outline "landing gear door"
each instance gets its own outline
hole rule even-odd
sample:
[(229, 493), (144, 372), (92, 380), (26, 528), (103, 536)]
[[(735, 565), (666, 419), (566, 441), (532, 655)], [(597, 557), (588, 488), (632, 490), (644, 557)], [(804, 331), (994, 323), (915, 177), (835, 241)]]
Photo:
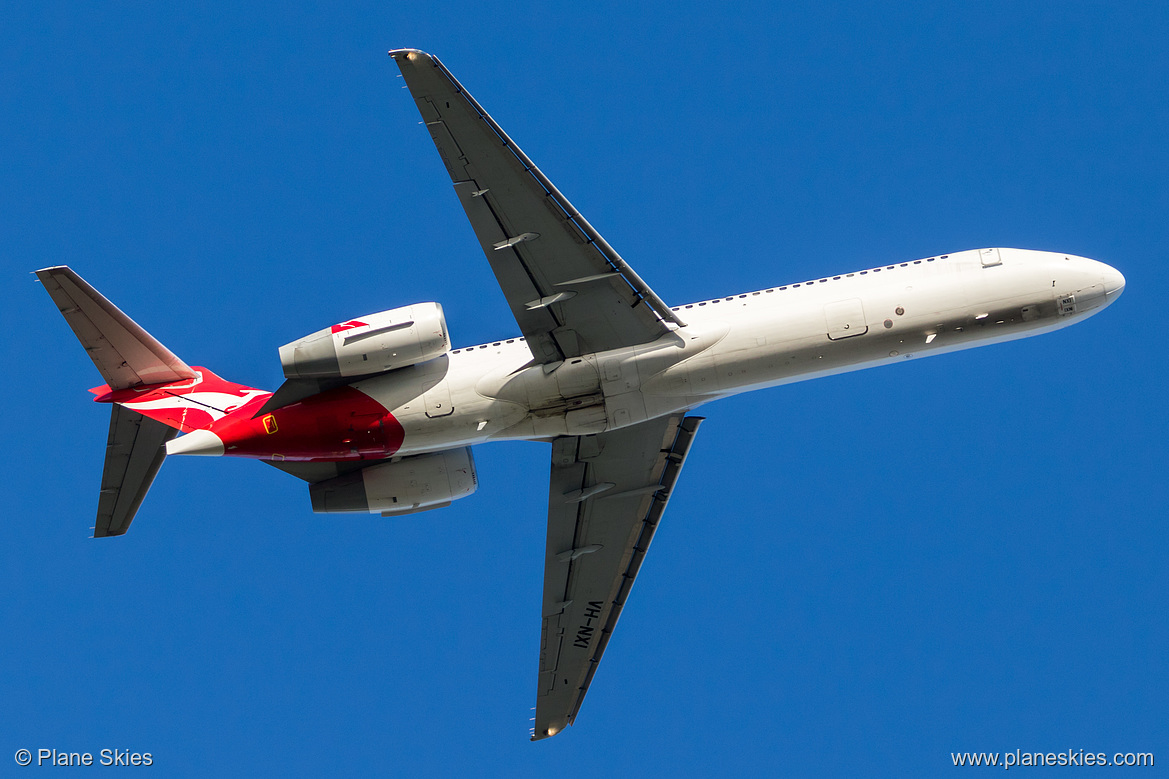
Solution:
[(855, 298), (827, 304), (824, 309), (828, 339), (833, 340), (839, 340), (865, 334), (868, 330), (861, 300)]

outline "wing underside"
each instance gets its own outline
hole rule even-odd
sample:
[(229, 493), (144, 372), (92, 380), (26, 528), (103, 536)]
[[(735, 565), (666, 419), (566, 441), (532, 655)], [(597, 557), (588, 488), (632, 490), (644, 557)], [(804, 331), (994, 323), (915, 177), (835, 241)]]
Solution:
[[(584, 218), (437, 59), (419, 50), (391, 50), (454, 186), (455, 191), (536, 361), (547, 364), (583, 355), (653, 342), (683, 323)], [(631, 589), (701, 419), (677, 414), (597, 435), (561, 437), (553, 440), (537, 701), (533, 740), (553, 735), (573, 722)], [(295, 473), (306, 480), (317, 474)]]
[(574, 720), (631, 589), (702, 418), (678, 414), (595, 436), (563, 437), (553, 440), (537, 701), (533, 741), (554, 735)]
[(460, 201), (537, 362), (549, 363), (583, 354), (650, 342), (667, 332), (666, 322), (682, 325), (673, 311), (648, 287), (436, 58), (414, 49), (389, 52), (395, 58), (451, 178)]

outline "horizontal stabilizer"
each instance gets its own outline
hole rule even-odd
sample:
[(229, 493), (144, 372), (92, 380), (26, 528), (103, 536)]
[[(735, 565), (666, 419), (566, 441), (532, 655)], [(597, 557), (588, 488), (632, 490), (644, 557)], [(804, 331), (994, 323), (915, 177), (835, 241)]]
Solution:
[(165, 443), (177, 436), (178, 430), (118, 405), (113, 405), (94, 535), (95, 537), (118, 536), (126, 532), (154, 479), (166, 455)]
[(116, 390), (142, 385), (167, 383), (196, 377), (193, 370), (68, 267), (58, 266), (35, 271), (38, 277), (111, 389)]

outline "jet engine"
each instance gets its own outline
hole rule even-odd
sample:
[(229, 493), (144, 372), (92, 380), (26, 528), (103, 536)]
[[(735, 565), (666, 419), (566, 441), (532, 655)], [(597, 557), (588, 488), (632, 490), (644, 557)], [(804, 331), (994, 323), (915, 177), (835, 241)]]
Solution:
[(421, 303), (374, 314), (331, 326), (281, 347), (279, 353), (285, 377), (302, 379), (352, 377), (378, 373), (427, 361), (446, 353), (450, 344), (442, 308), (439, 303)]
[(472, 494), (477, 489), (477, 477), (470, 448), (465, 447), (429, 454), (424, 454), (367, 467), (359, 471), (310, 485), (310, 494), (313, 512), (321, 513), (363, 512), (380, 513), (384, 516), (407, 514), (448, 506), (452, 501)]

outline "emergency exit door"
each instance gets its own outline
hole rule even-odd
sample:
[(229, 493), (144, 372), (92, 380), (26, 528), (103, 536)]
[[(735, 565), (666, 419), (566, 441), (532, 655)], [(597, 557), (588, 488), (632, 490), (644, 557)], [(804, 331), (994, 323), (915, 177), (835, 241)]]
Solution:
[(447, 416), (453, 412), (453, 406), (449, 386), (446, 381), (440, 381), (424, 393), (425, 412), (427, 417), (436, 418)]
[(824, 312), (826, 321), (828, 338), (832, 340), (840, 340), (865, 334), (868, 329), (861, 300), (854, 298), (831, 303), (825, 306)]

